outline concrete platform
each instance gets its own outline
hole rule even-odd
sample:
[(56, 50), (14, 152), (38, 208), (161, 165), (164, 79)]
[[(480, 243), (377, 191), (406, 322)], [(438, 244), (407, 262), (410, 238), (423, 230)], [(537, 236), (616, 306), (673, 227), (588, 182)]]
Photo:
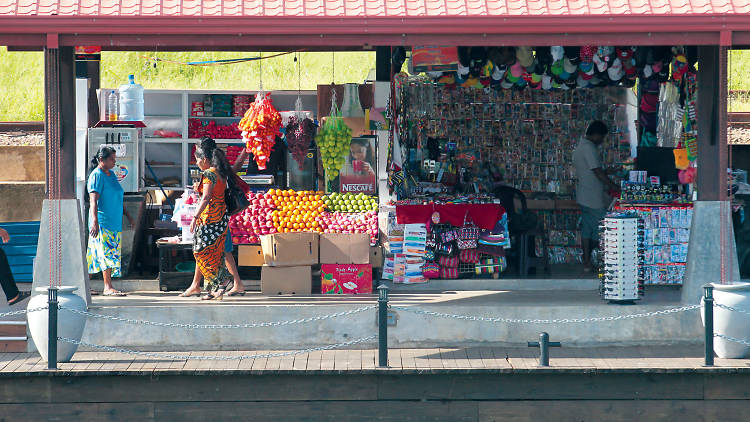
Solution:
[[(393, 347), (519, 346), (536, 339), (540, 331), (548, 331), (553, 341), (562, 341), (566, 346), (655, 345), (695, 344), (702, 342), (702, 328), (697, 310), (643, 318), (581, 323), (527, 324), (478, 322), (422, 315), (402, 310), (394, 311), (395, 326), (389, 328), (389, 344)], [(189, 329), (132, 324), (89, 317), (83, 339), (87, 343), (159, 351), (271, 349), (297, 349), (344, 342), (373, 335), (377, 332), (375, 308), (353, 314), (309, 323), (249, 329)], [(289, 296), (267, 297), (255, 292), (221, 301), (202, 302), (197, 298), (179, 298), (176, 293), (149, 293), (132, 293), (122, 298), (93, 296), (92, 313), (130, 319), (193, 324), (241, 324), (295, 320), (361, 309), (376, 304), (376, 296)], [(614, 305), (603, 302), (595, 291), (463, 291), (392, 293), (391, 306), (462, 315), (522, 319), (558, 319), (606, 317), (657, 311), (681, 306), (679, 289), (653, 288), (636, 305)], [(374, 341), (360, 346), (374, 347)]]

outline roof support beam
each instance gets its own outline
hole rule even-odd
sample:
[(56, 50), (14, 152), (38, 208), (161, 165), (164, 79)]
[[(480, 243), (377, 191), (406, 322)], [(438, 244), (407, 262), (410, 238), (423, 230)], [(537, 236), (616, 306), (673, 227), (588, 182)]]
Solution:
[(61, 47), (59, 48), (45, 48), (44, 53), (45, 79), (45, 142), (47, 155), (46, 166), (46, 185), (48, 199), (70, 199), (75, 198), (75, 182), (74, 178), (75, 162), (75, 80), (74, 51), (72, 47)]

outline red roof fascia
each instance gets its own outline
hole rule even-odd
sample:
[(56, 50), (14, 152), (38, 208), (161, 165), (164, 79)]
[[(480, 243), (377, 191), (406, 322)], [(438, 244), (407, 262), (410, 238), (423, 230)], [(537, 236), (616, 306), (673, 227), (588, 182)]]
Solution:
[(662, 16), (612, 15), (558, 16), (518, 16), (506, 17), (484, 16), (448, 17), (231, 17), (182, 17), (112, 16), (94, 17), (72, 16), (23, 16), (7, 17), (0, 15), (0, 33), (46, 33), (50, 32), (84, 34), (197, 34), (361, 34), (365, 33), (388, 34), (534, 34), (557, 33), (637, 33), (739, 31), (750, 30), (750, 15), (666, 15)]

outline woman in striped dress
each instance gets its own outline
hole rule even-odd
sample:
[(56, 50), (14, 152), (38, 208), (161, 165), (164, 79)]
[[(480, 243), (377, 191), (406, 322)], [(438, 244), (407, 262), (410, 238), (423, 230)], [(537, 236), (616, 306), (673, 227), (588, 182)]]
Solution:
[(229, 282), (233, 279), (224, 262), (225, 246), (229, 217), (226, 211), (226, 205), (224, 196), (227, 185), (226, 180), (231, 174), (231, 168), (223, 152), (217, 148), (214, 139), (204, 138), (196, 149), (195, 156), (198, 167), (202, 170), (202, 178), (198, 189), (201, 199), (191, 227), (194, 234), (193, 251), (197, 266), (197, 270), (204, 276), (207, 293), (200, 299), (205, 300), (221, 300)]

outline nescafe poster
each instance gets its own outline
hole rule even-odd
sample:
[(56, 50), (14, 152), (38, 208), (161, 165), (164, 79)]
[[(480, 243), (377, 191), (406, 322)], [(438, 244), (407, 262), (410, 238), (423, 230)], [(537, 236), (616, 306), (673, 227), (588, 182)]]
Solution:
[(341, 170), (339, 179), (340, 183), (340, 192), (364, 193), (370, 195), (374, 195), (377, 190), (377, 172), (376, 137), (372, 136), (358, 137), (352, 138), (344, 166)]

